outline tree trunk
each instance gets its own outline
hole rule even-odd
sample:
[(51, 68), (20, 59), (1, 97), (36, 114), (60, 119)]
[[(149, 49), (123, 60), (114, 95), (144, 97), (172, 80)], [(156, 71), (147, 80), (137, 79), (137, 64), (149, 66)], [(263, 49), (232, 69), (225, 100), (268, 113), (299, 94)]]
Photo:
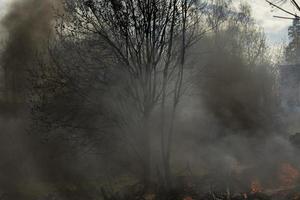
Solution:
[(149, 188), (151, 184), (151, 132), (149, 129), (149, 114), (148, 112), (144, 114), (142, 125), (142, 134), (141, 132), (142, 139), (141, 148), (143, 152), (142, 153), (143, 159), (143, 163), (142, 167), (143, 167), (142, 177), (141, 178), (143, 186), (144, 184), (144, 189), (146, 192)]

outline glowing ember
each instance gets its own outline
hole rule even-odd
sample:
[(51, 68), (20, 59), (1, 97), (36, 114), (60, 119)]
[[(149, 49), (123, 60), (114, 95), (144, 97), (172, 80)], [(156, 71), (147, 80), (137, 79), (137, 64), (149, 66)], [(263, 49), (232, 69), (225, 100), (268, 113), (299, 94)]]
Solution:
[(257, 180), (255, 180), (251, 182), (251, 193), (255, 193), (262, 192), (262, 187), (260, 181), (256, 179)]
[(290, 186), (294, 186), (295, 185), (297, 180), (299, 179), (300, 175), (299, 171), (294, 167), (291, 164), (285, 163), (283, 164), (282, 164), (280, 168), (279, 179), (281, 183), (282, 186), (286, 186), (286, 187)]

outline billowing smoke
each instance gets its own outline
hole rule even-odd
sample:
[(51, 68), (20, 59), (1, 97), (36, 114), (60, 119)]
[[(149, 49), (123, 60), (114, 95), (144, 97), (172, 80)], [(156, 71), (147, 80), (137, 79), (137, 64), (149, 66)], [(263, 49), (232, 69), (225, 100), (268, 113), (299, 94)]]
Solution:
[(17, 0), (9, 4), (8, 12), (1, 21), (1, 23), (6, 33), (6, 37), (4, 51), (2, 55), (1, 63), (5, 76), (5, 88), (9, 99), (17, 102), (19, 98), (22, 98), (22, 93), (24, 93), (26, 76), (25, 78), (26, 69), (38, 51), (40, 47), (46, 44), (52, 31), (52, 27), (51, 25), (53, 17), (53, 3), (49, 0)]
[[(193, 173), (208, 173), (210, 178), (215, 179), (212, 183), (221, 183), (242, 186), (236, 190), (247, 190), (254, 177), (259, 177), (260, 181), (266, 186), (272, 187), (278, 183), (278, 168), (284, 163), (291, 163), (296, 167), (300, 161), (296, 157), (298, 150), (293, 148), (287, 136), (289, 136), (279, 118), (281, 112), (277, 90), (277, 75), (274, 67), (269, 64), (248, 64), (238, 55), (234, 55), (221, 49), (216, 48), (207, 60), (203, 68), (197, 76), (197, 86), (192, 91), (198, 95), (197, 101), (188, 99), (185, 105), (182, 109), (182, 124), (178, 125), (179, 132), (178, 137), (179, 141), (178, 154), (184, 152), (184, 156), (180, 156), (179, 162), (184, 163), (190, 163)], [(184, 141), (179, 135), (184, 132)]]
[[(24, 199), (23, 197), (17, 196), (20, 185), (26, 183), (23, 181), (39, 178), (41, 171), (39, 165), (44, 162), (40, 158), (45, 155), (44, 161), (50, 157), (49, 150), (27, 132), (28, 130), (27, 115), (24, 111), (25, 93), (27, 89), (27, 83), (26, 85), (27, 76), (26, 72), (31, 65), (33, 60), (42, 46), (46, 45), (52, 31), (53, 5), (50, 0), (18, 0), (10, 2), (7, 13), (1, 20), (1, 26), (4, 30), (4, 39), (3, 50), (1, 56), (1, 66), (4, 79), (1, 80), (1, 83), (4, 87), (4, 91), (1, 97), (1, 106), (0, 125), (1, 133), (0, 137), (1, 143), (1, 160), (0, 164), (1, 172), (1, 179), (0, 184), (2, 196), (8, 195), (13, 199)], [(44, 148), (43, 155), (39, 154), (36, 149)], [(16, 113), (12, 117), (10, 113)]]
[[(195, 86), (191, 91), (194, 96), (185, 95), (177, 113), (178, 119), (175, 124), (175, 131), (172, 160), (180, 170), (188, 166), (189, 170), (196, 175), (206, 174), (216, 182), (228, 184), (241, 185), (240, 191), (248, 190), (250, 179), (259, 178), (264, 185), (279, 181), (272, 178), (282, 163), (299, 164), (299, 160), (295, 159), (298, 152), (290, 143), (285, 128), (280, 123), (279, 117), (280, 113), (277, 89), (277, 76), (269, 64), (248, 64), (238, 55), (233, 55), (228, 51), (215, 48), (210, 56), (205, 58), (207, 62), (203, 64), (198, 57), (194, 63), (199, 70)], [(72, 180), (72, 170), (78, 166), (78, 160), (66, 160), (60, 156), (70, 147), (62, 145), (58, 140), (53, 140), (49, 143), (40, 143), (41, 139), (27, 133), (28, 125), (26, 109), (22, 109), (26, 90), (27, 70), (34, 62), (36, 56), (39, 51), (47, 48), (47, 42), (53, 31), (53, 2), (49, 0), (15, 0), (9, 7), (8, 11), (1, 23), (6, 32), (4, 50), (1, 56), (1, 65), (4, 74), (5, 98), (2, 103), (6, 107), (17, 108), (23, 112), (15, 118), (9, 118), (4, 114), (0, 115), (0, 150), (2, 159), (0, 163), (0, 188), (11, 195), (16, 194), (20, 186), (15, 183), (26, 183), (29, 177), (39, 184), (39, 180), (65, 179), (75, 182), (80, 178), (80, 173)], [(129, 157), (117, 154), (116, 163), (126, 168)], [(96, 158), (91, 156), (90, 160), (96, 163), (93, 167), (98, 169)], [(107, 163), (113, 156), (105, 154)], [(59, 117), (64, 118), (62, 114), (57, 110)], [(79, 45), (78, 40), (71, 45)], [(153, 128), (152, 132), (158, 132), (157, 128)], [(73, 59), (72, 64), (76, 64), (77, 60)], [(16, 195), (15, 199), (24, 199)], [(153, 144), (160, 144), (158, 139)], [(242, 180), (236, 180), (237, 176)], [(97, 56), (101, 55), (97, 51)]]
[(213, 57), (218, 57), (218, 59), (210, 58), (205, 70), (205, 74), (201, 80), (200, 87), (204, 108), (207, 112), (208, 115), (214, 118), (216, 124), (222, 128), (221, 132), (224, 136), (228, 130), (230, 135), (231, 133), (252, 136), (257, 136), (258, 134), (262, 137), (271, 134), (273, 134), (278, 131), (279, 121), (276, 117), (280, 110), (279, 105), (279, 101), (276, 86), (276, 75), (272, 69), (272, 66), (264, 65), (246, 64), (244, 60), (238, 56), (230, 55), (229, 53), (220, 51), (216, 53)]

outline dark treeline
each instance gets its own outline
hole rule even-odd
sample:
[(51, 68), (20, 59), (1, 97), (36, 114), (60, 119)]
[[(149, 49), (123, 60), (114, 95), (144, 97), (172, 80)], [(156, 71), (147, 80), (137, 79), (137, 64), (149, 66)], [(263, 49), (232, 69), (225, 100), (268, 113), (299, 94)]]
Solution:
[[(3, 92), (1, 99), (1, 134), (0, 189), (3, 199), (156, 199), (175, 199), (182, 199), (185, 194), (183, 177), (202, 178), (204, 186), (200, 189), (210, 191), (218, 184), (224, 189), (240, 192), (249, 190), (249, 176), (258, 176), (272, 180), (280, 162), (290, 162), (295, 165), (299, 163), (295, 157), (296, 151), (290, 144), (281, 118), (278, 94), (278, 72), (271, 58), (264, 34), (253, 19), (250, 5), (241, 3), (236, 9), (231, 1), (225, 0), (74, 0), (53, 1), (47, 0), (23, 0), (12, 3), (7, 14), (1, 21), (6, 33), (1, 57)], [(234, 185), (235, 172), (238, 167), (246, 169), (247, 173), (241, 176), (240, 184)], [(277, 149), (281, 149), (275, 156), (272, 152)]]

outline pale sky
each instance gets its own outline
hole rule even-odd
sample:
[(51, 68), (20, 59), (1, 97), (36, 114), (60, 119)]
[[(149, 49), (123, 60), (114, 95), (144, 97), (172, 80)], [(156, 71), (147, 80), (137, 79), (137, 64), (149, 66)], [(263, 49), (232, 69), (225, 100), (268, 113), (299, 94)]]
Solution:
[[(268, 42), (273, 45), (282, 44), (283, 42), (287, 42), (288, 40), (287, 32), (288, 26), (292, 24), (292, 20), (274, 18), (273, 15), (285, 16), (290, 17), (289, 15), (275, 8), (273, 8), (264, 0), (241, 0), (248, 3), (252, 6), (252, 10), (253, 16), (258, 24), (263, 28), (266, 34)], [(283, 4), (280, 6), (291, 12), (300, 14), (287, 0), (288, 3)], [(240, 2), (240, 0), (239, 0), (235, 0), (233, 1)], [(295, 0), (299, 3), (300, 3), (300, 0)]]

